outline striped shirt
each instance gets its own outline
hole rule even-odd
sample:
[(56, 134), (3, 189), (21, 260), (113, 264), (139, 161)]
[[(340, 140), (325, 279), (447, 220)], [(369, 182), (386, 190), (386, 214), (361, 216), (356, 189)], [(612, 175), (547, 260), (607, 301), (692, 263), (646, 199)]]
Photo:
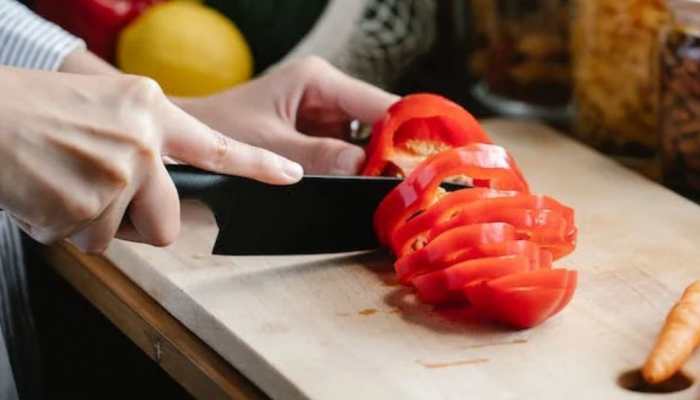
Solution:
[(35, 14), (25, 6), (13, 0), (0, 0), (0, 65), (31, 69), (57, 70), (67, 55), (76, 49), (85, 48), (85, 43), (54, 24), (43, 19)]

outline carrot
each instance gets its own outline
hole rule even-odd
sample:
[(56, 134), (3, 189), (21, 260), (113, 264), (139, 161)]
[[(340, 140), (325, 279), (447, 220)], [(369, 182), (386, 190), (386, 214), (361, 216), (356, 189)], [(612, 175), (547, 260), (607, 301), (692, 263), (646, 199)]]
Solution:
[(658, 337), (655, 345), (644, 365), (642, 372), (644, 379), (651, 384), (659, 383), (669, 378), (680, 369), (700, 342), (700, 281), (696, 281), (685, 290), (680, 300), (676, 303), (667, 316), (665, 323)]

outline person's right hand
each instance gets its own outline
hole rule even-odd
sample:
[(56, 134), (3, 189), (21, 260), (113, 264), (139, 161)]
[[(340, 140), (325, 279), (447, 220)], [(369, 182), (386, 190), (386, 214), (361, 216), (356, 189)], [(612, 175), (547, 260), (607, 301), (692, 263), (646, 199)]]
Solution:
[(162, 161), (165, 156), (211, 171), (248, 177), (275, 184), (290, 184), (300, 179), (303, 173), (301, 166), (271, 152), (237, 142), (207, 127), (172, 104), (153, 81), (145, 78), (123, 75), (99, 76), (77, 75), (0, 68), (0, 149), (0, 207), (11, 214), (31, 237), (45, 244), (67, 237), (86, 252), (102, 252), (118, 231), (120, 237), (158, 245), (167, 245), (178, 235), (180, 220), (178, 196)]

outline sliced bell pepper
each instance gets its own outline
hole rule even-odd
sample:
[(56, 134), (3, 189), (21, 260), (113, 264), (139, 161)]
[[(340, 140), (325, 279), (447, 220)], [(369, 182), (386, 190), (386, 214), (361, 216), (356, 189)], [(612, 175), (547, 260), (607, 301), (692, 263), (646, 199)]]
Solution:
[(453, 217), (434, 224), (426, 236), (425, 241), (430, 241), (444, 232), (456, 227), (477, 223), (494, 222), (505, 222), (514, 226), (520, 238), (534, 241), (544, 248), (549, 249), (557, 260), (574, 250), (577, 232), (573, 220), (573, 211), (548, 197), (523, 194), (515, 196), (487, 199), (480, 201), (475, 201), (466, 205)]
[(410, 168), (423, 160), (428, 156), (453, 147), (458, 147), (473, 143), (492, 143), (472, 115), (456, 104), (440, 96), (429, 94), (415, 94), (405, 97), (389, 108), (385, 117), (374, 125), (370, 142), (366, 150), (368, 156), (362, 174), (371, 176), (385, 175), (388, 170), (393, 175), (407, 176), (411, 172)]
[[(432, 271), (439, 272), (445, 271), (441, 266), (448, 265), (444, 268), (463, 264), (468, 261), (479, 259), (494, 259), (518, 256), (524, 257), (532, 270), (541, 269), (550, 269), (552, 264), (552, 256), (550, 252), (541, 248), (533, 242), (524, 240), (508, 240), (478, 244), (465, 252), (458, 248), (453, 253), (448, 250), (443, 254), (457, 254), (453, 263), (447, 262), (440, 258), (434, 266), (426, 267), (421, 262), (427, 255), (419, 253), (412, 257), (402, 257), (396, 264), (396, 269), (399, 276), (406, 276), (403, 282), (409, 279), (413, 282), (416, 277), (420, 278), (433, 273)], [(444, 242), (433, 246), (432, 252), (438, 251), (437, 246), (446, 247), (460, 244), (458, 239), (461, 232), (458, 231), (449, 236), (445, 236)]]
[(499, 190), (509, 190), (528, 193), (529, 188), (515, 162), (502, 147), (486, 144), (472, 144), (467, 146), (448, 150), (428, 158), (417, 168), (381, 202), (374, 215), (374, 226), (380, 242), (388, 245), (395, 230), (411, 216), (426, 209), (437, 201), (441, 183), (448, 178), (462, 176), (472, 178), (472, 184)]
[(427, 239), (427, 234), (433, 227), (438, 226), (456, 216), (465, 207), (475, 201), (483, 199), (513, 196), (517, 195), (517, 192), (509, 191), (501, 191), (484, 188), (474, 188), (469, 190), (460, 190), (448, 193), (439, 198), (440, 199), (424, 212), (419, 214), (413, 218), (408, 219), (406, 223), (398, 227), (391, 237), (391, 247), (394, 253), (399, 257), (403, 256), (422, 247)]
[(417, 276), (410, 281), (415, 288), (419, 299), (428, 304), (440, 304), (462, 300), (466, 300), (463, 290), (466, 285), (485, 280), (489, 280), (516, 273), (529, 271), (533, 266), (527, 257), (518, 255), (467, 260), (444, 269)]
[(450, 193), (441, 198), (426, 211), (409, 220), (397, 228), (391, 238), (391, 248), (400, 257), (423, 246), (440, 234), (452, 228), (475, 223), (498, 222), (507, 222), (514, 226), (520, 236), (534, 240), (552, 251), (557, 259), (571, 252), (574, 248), (577, 230), (573, 222), (573, 211), (548, 197), (518, 194), (514, 192), (487, 190), (480, 189), (462, 190)]
[[(518, 328), (532, 327), (560, 311), (570, 300), (576, 288), (576, 272), (562, 269), (552, 270), (552, 261), (574, 251), (577, 234), (573, 210), (546, 196), (531, 195), (527, 183), (515, 162), (503, 148), (493, 145), (469, 114), (442, 98), (426, 95), (407, 96), (392, 107), (386, 117), (375, 125), (368, 151), (365, 175), (389, 174), (408, 177), (383, 200), (375, 212), (374, 227), (380, 241), (391, 248), (396, 256), (395, 269), (400, 282), (414, 287), (420, 300), (429, 304), (459, 303), (463, 310)], [(450, 179), (472, 184), (473, 188), (444, 193), (439, 184)]]
[(444, 268), (459, 262), (484, 256), (480, 246), (489, 244), (493, 244), (516, 240), (515, 229), (510, 225), (503, 223), (489, 223), (485, 224), (477, 224), (456, 228), (446, 232), (419, 250), (398, 259), (394, 266), (400, 282), (406, 284), (416, 275)]
[(518, 273), (466, 286), (463, 293), (481, 317), (498, 322), (517, 328), (527, 328), (537, 325), (557, 313), (569, 302), (576, 287), (577, 277), (577, 272), (563, 269), (552, 269)]

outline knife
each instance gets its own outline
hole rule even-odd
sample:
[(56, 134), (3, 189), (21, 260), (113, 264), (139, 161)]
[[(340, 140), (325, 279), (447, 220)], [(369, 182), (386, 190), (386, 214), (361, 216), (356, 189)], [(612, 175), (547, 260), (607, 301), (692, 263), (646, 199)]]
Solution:
[[(282, 186), (266, 184), (251, 179), (208, 172), (190, 166), (180, 165), (168, 165), (167, 169), (181, 199), (196, 199), (205, 204), (214, 214), (219, 231), (213, 250), (214, 255), (266, 255), (335, 253), (374, 249), (379, 246), (373, 230), (372, 217), (381, 200), (401, 182), (400, 178), (382, 177), (305, 175), (297, 184)], [(448, 190), (463, 189), (465, 185), (455, 184), (442, 184)]]

